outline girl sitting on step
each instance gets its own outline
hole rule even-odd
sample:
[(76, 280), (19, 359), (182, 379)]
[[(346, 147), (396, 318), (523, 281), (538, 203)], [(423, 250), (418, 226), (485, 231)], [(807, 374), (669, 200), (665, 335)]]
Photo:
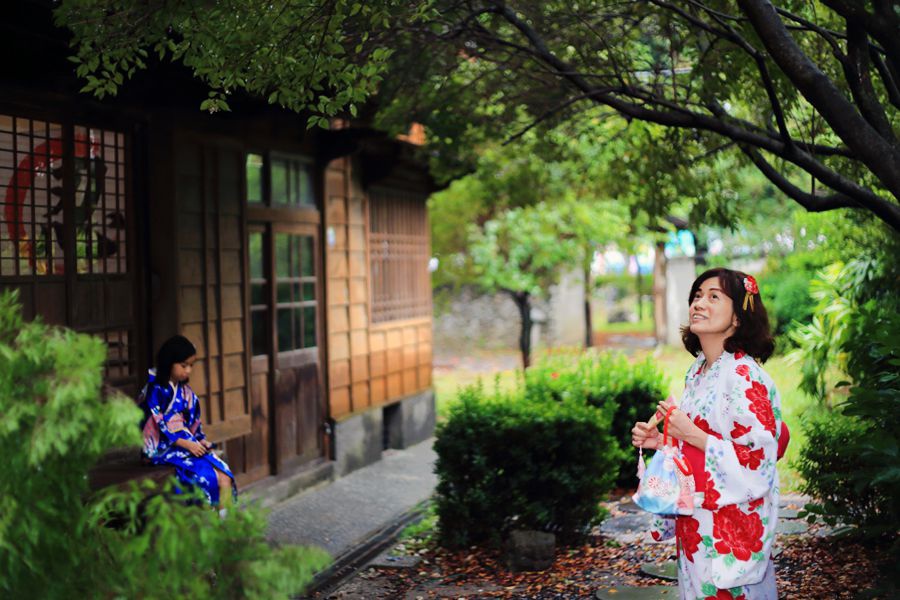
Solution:
[(179, 480), (188, 487), (200, 487), (211, 506), (228, 505), (237, 498), (237, 490), (232, 473), (228, 465), (211, 451), (212, 445), (206, 438), (201, 425), (199, 400), (187, 384), (196, 355), (196, 348), (188, 339), (180, 335), (176, 335), (166, 341), (158, 351), (155, 370), (151, 370), (145, 391), (144, 407), (148, 417), (144, 428), (145, 454), (153, 464), (169, 464), (174, 466)]

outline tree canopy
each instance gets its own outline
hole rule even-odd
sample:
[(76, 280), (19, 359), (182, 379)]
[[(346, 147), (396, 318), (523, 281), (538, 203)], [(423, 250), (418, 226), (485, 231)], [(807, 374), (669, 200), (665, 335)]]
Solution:
[(245, 91), (292, 110), (310, 112), (309, 124), (328, 127), (328, 117), (342, 112), (355, 117), (359, 108), (377, 89), (393, 49), (385, 34), (400, 26), (396, 19), (399, 15), (404, 27), (415, 21), (424, 4), (416, 8), (391, 0), (360, 2), (353, 0), (299, 3), (276, 0), (224, 0), (200, 3), (190, 0), (164, 0), (160, 2), (141, 2), (133, 0), (66, 0), (54, 11), (57, 23), (70, 29), (77, 74), (87, 80), (83, 90), (101, 97), (115, 93), (125, 80), (154, 60), (168, 59), (185, 64), (209, 89), (209, 96), (200, 107), (210, 111), (229, 110), (228, 97), (234, 92)]
[(811, 212), (847, 208), (865, 210), (900, 231), (900, 146), (897, 139), (900, 99), (900, 10), (897, 0), (778, 0), (688, 0), (590, 0), (582, 2), (437, 0), (404, 4), (387, 0), (364, 4), (350, 1), (297, 3), (226, 0), (198, 9), (195, 2), (169, 0), (160, 4), (120, 0), (65, 0), (57, 10), (58, 22), (72, 30), (78, 73), (87, 78), (86, 91), (111, 94), (127, 75), (144, 65), (148, 50), (184, 63), (212, 89), (204, 109), (227, 109), (227, 94), (240, 88), (292, 109), (312, 111), (311, 124), (327, 125), (327, 116), (356, 113), (360, 104), (376, 94), (382, 123), (424, 122), (434, 150), (442, 150), (444, 165), (470, 166), (459, 157), (491, 138), (516, 136), (523, 128), (578, 120), (592, 107), (667, 128), (678, 141), (704, 148), (707, 153), (738, 153), (788, 196)]
[[(774, 4), (764, 0), (666, 2), (662, 0), (600, 0), (584, 2), (465, 2), (438, 4), (436, 20), (441, 28), (421, 29), (419, 47), (445, 48), (442, 72), (439, 57), (428, 56), (427, 82), (414, 93), (397, 94), (396, 102), (447, 137), (455, 118), (446, 115), (445, 102), (474, 93), (489, 99), (494, 113), (488, 115), (494, 127), (519, 127), (523, 112), (534, 122), (577, 120), (589, 107), (602, 106), (627, 118), (654, 123), (678, 132), (683, 140), (704, 145), (709, 152), (738, 151), (786, 195), (813, 212), (849, 207), (867, 210), (895, 229), (900, 229), (900, 146), (896, 140), (900, 107), (900, 44), (895, 33), (900, 30), (898, 2), (780, 1)], [(407, 53), (398, 53), (394, 59), (414, 61)], [(407, 61), (405, 69), (418, 68)]]

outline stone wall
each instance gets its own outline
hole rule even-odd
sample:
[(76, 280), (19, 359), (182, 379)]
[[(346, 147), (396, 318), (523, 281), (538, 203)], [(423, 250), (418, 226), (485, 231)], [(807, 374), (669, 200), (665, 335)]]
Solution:
[[(518, 338), (520, 330), (520, 320), (518, 310), (509, 295), (504, 293), (484, 294), (474, 287), (464, 287), (457, 291), (441, 290), (435, 292), (434, 339), (435, 352), (458, 352), (473, 349), (499, 349), (518, 350)], [(550, 299), (539, 299), (533, 302), (532, 316), (535, 322), (532, 332), (532, 348), (583, 345), (584, 334), (583, 295), (581, 280), (576, 274), (563, 277), (560, 285), (552, 287)]]

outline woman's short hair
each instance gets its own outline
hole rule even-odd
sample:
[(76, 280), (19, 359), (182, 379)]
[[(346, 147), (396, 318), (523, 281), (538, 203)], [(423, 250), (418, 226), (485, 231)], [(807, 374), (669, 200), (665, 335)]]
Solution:
[(166, 385), (171, 375), (171, 369), (174, 364), (186, 361), (197, 352), (195, 346), (186, 337), (179, 335), (175, 335), (164, 342), (157, 353), (156, 368), (156, 381)]
[[(734, 334), (725, 340), (724, 349), (729, 352), (744, 352), (761, 363), (765, 362), (774, 351), (774, 341), (766, 310), (763, 304), (760, 294), (754, 294), (752, 310), (749, 305), (744, 309), (744, 301), (746, 293), (743, 280), (749, 276), (745, 273), (725, 268), (713, 268), (704, 272), (693, 282), (688, 299), (689, 307), (703, 282), (709, 279), (718, 277), (723, 291), (732, 301), (738, 322), (738, 326)], [(685, 348), (696, 357), (702, 349), (698, 336), (690, 331), (690, 325), (681, 328), (682, 338)]]

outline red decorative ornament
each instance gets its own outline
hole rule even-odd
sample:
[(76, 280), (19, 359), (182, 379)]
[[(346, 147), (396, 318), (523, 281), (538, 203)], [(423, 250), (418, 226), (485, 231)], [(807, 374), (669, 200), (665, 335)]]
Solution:
[(753, 296), (759, 293), (757, 282), (753, 276), (748, 275), (743, 280), (745, 291), (745, 295), (742, 309), (747, 310), (748, 304), (752, 312), (754, 309), (754, 303)]

